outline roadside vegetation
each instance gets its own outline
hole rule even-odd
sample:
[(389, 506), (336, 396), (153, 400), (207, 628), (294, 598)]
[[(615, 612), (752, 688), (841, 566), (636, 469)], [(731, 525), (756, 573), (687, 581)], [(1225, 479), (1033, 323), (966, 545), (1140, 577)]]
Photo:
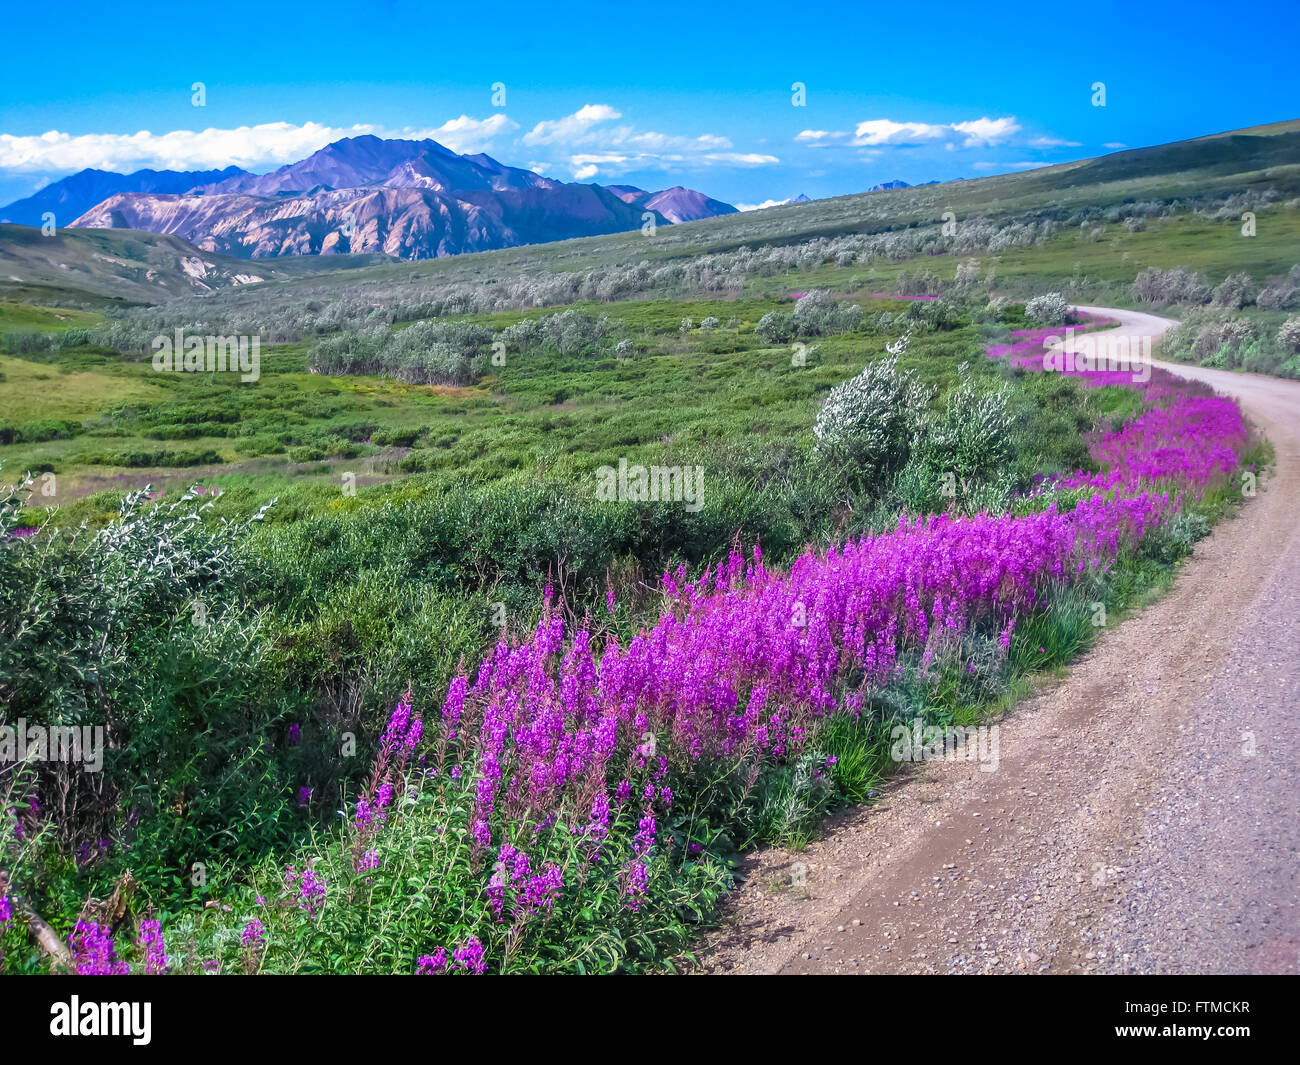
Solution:
[[(869, 232), (779, 233), (770, 217), (672, 233), (644, 263), (633, 237), (592, 240), (589, 264), (523, 249), (412, 269), (370, 265), (329, 286), (309, 278), (95, 316), (7, 306), (0, 320), (0, 577), (0, 696), (8, 723), (105, 726), (110, 740), (99, 774), (60, 764), (0, 762), (0, 966), (5, 971), (423, 972), (646, 971), (674, 964), (714, 913), (745, 847), (807, 841), (833, 807), (868, 800), (893, 766), (886, 737), (896, 722), (972, 726), (1009, 705), (1035, 671), (1062, 667), (1112, 619), (1159, 587), (1268, 459), (1233, 404), (1158, 375), (1146, 389), (1029, 369), (1008, 353), (1069, 320), (1069, 303), (1104, 300), (1174, 309), (1184, 318), (1169, 354), (1288, 374), (1298, 190), (1287, 173), (1187, 199), (1147, 184), (1148, 199), (1098, 205), (1057, 189), (1013, 212), (917, 226), (868, 200)], [(177, 329), (264, 337), (259, 380), (151, 370), (150, 339)], [(701, 470), (701, 502), (599, 496), (600, 469)], [(1259, 212), (1261, 240), (1225, 241), (1213, 264), (1175, 257), (1192, 234), (1229, 225), (1245, 209)], [(47, 923), (65, 956), (30, 934)], [(518, 272), (471, 277), (504, 261)]]

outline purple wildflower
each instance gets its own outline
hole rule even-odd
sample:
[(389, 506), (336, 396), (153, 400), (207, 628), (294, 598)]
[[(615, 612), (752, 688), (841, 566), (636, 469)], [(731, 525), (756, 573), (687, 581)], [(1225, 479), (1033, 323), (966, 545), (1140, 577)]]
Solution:
[(79, 921), (69, 938), (74, 965), (79, 975), (125, 975), (129, 970), (127, 964), (118, 960), (111, 931), (95, 922)]
[(142, 922), (140, 935), (136, 945), (145, 951), (146, 974), (155, 975), (166, 973), (168, 966), (168, 958), (165, 951), (165, 945), (161, 930), (160, 922), (155, 920)]
[(264, 943), (265, 928), (260, 919), (252, 918), (241, 932), (241, 939), (245, 948), (255, 949)]
[(457, 964), (468, 973), (478, 975), (486, 973), (485, 951), (483, 946), (477, 938), (471, 936), (464, 944), (454, 950), (453, 957)]
[(306, 910), (309, 916), (315, 916), (319, 907), (324, 903), (327, 890), (327, 883), (319, 877), (313, 869), (309, 867), (302, 872), (299, 887), (298, 904), (300, 909)]

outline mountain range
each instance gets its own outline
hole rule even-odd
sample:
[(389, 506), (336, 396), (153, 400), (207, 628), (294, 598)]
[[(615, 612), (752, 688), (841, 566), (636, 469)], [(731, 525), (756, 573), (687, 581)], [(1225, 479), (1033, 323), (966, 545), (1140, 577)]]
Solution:
[(0, 221), (33, 226), (42, 226), (46, 212), (54, 213), (54, 225), (62, 227), (111, 195), (129, 192), (160, 193), (182, 193), (201, 185), (245, 174), (240, 168), (232, 166), (222, 170), (191, 172), (141, 170), (128, 175), (94, 169), (86, 169), (46, 186), (31, 196), (11, 203), (0, 209)]
[(288, 255), (380, 253), (402, 259), (420, 259), (639, 229), (649, 216), (657, 224), (673, 224), (737, 212), (733, 206), (679, 186), (655, 193), (632, 186), (567, 183), (503, 164), (485, 154), (461, 155), (432, 140), (404, 140), (362, 136), (335, 141), (304, 159), (259, 176), (234, 167), (209, 172), (142, 171), (126, 176), (88, 169), (45, 188), (33, 196), (0, 209), (0, 219), (39, 226), (43, 212), (53, 210), (58, 224), (81, 228), (133, 229), (182, 237), (204, 251), (246, 260)]

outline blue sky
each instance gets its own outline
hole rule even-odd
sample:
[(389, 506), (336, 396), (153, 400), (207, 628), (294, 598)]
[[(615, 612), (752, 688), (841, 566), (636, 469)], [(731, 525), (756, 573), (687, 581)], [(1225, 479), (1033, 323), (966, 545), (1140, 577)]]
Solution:
[[(1202, 2), (1094, 3), (1066, 8), (1029, 4), (720, 4), (660, 5), (489, 3), (450, 5), (382, 0), (283, 6), (235, 2), (219, 4), (70, 3), (11, 6), (4, 15), (9, 46), (0, 73), (0, 204), (87, 165), (126, 172), (146, 166), (197, 169), (231, 164), (265, 171), (352, 132), (434, 136), (458, 150), (479, 151), (562, 179), (661, 187), (681, 183), (733, 203), (755, 204), (803, 193), (815, 198), (857, 191), (882, 181), (968, 178), (1300, 116), (1300, 80), (1293, 50), (1300, 35), (1300, 5), (1276, 0), (1237, 9)], [(1106, 107), (1092, 106), (1093, 83), (1105, 82)], [(206, 106), (192, 106), (192, 83), (205, 84)], [(505, 84), (505, 107), (493, 106), (493, 84)], [(805, 106), (792, 106), (795, 82), (806, 86)]]

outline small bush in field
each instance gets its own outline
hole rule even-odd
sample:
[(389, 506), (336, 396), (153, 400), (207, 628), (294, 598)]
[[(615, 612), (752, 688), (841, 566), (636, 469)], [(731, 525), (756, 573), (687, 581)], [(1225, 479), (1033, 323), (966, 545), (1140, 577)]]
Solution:
[(918, 381), (911, 371), (899, 371), (897, 356), (891, 355), (871, 363), (861, 373), (831, 390), (817, 418), (814, 429), (819, 449), (841, 456), (869, 481), (879, 482), (906, 462), (912, 438), (932, 399), (933, 391)]
[(1300, 307), (1300, 288), (1285, 280), (1271, 282), (1263, 288), (1255, 298), (1256, 305), (1262, 310), (1289, 310)]
[(1069, 314), (1069, 304), (1060, 292), (1051, 292), (1030, 299), (1025, 306), (1026, 315), (1034, 322), (1044, 325), (1061, 325), (1067, 321)]
[(1214, 290), (1205, 274), (1180, 268), (1168, 270), (1149, 268), (1139, 273), (1131, 289), (1135, 300), (1151, 305), (1167, 305), (1176, 303), (1202, 305), (1209, 302)]
[(383, 327), (338, 333), (318, 340), (311, 349), (309, 364), (312, 372), (331, 374), (379, 374), (418, 384), (465, 384), (483, 374), (491, 349), (492, 335), (491, 330), (461, 322), (419, 322), (404, 330), (393, 330)]
[(796, 303), (793, 315), (793, 325), (796, 334), (802, 336), (828, 336), (856, 330), (861, 322), (862, 310), (857, 305), (834, 300), (828, 290), (816, 289), (799, 299)]
[(755, 328), (758, 335), (767, 342), (775, 344), (789, 342), (795, 335), (792, 315), (778, 311), (772, 311), (764, 314), (759, 320)]
[(572, 309), (560, 313), (522, 321), (503, 330), (499, 336), (510, 352), (522, 352), (550, 349), (563, 355), (590, 353), (600, 348), (612, 332), (614, 325), (607, 316), (594, 316)]
[(1249, 274), (1237, 273), (1229, 276), (1213, 290), (1212, 302), (1215, 306), (1233, 310), (1237, 310), (1254, 301), (1254, 283)]
[(1300, 353), (1300, 316), (1291, 316), (1279, 328), (1277, 335), (1277, 343), (1285, 351), (1291, 353)]
[(905, 269), (899, 272), (894, 285), (900, 295), (913, 296), (921, 296), (940, 295), (944, 290), (944, 283), (934, 272), (919, 267), (918, 269)]
[(261, 618), (243, 604), (240, 590), (244, 569), (236, 548), (252, 524), (204, 521), (208, 509), (195, 489), (172, 503), (153, 503), (144, 489), (124, 498), (118, 517), (101, 529), (43, 530), (28, 536), (11, 536), (23, 495), (11, 492), (0, 504), (0, 701), (9, 713), (32, 724), (100, 727), (106, 744), (98, 771), (83, 773), (75, 763), (51, 760), (37, 766), (18, 798), (47, 812), (41, 824), (77, 860), (88, 885), (97, 887), (125, 867), (152, 893), (173, 890), (175, 873), (203, 854), (214, 864), (226, 858), (250, 861), (273, 845), (287, 845), (294, 828), (284, 780), (293, 758), (271, 749), (270, 729), (296, 704), (277, 683)]
[(1254, 337), (1254, 327), (1247, 321), (1241, 318), (1221, 317), (1205, 323), (1199, 327), (1192, 349), (1193, 357), (1202, 362), (1211, 361), (1221, 353), (1235, 351)]

